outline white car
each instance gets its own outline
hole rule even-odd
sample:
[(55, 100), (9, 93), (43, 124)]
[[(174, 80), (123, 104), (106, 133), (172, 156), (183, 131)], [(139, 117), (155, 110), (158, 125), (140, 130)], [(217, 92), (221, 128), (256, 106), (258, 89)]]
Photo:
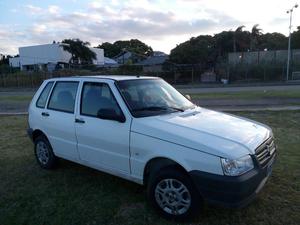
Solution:
[(29, 126), (28, 133), (35, 145), (35, 154), (38, 162), (42, 168), (50, 169), (55, 166), (57, 158), (64, 158), (135, 182), (142, 185), (146, 185), (149, 199), (156, 209), (166, 217), (178, 219), (183, 219), (199, 213), (203, 200), (212, 203), (217, 203), (234, 207), (247, 205), (262, 188), (270, 175), (276, 156), (276, 150), (271, 129), (267, 126), (251, 120), (210, 110), (196, 106), (165, 81), (159, 78), (151, 77), (127, 76), (88, 76), (82, 77), (57, 78), (45, 80), (34, 96), (29, 108)]

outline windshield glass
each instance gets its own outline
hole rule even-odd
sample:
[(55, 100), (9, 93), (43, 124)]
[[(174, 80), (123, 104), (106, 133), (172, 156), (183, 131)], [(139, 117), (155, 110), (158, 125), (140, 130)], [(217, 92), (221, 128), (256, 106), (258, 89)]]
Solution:
[(174, 88), (162, 79), (138, 79), (136, 80), (127, 80), (119, 81), (116, 83), (129, 108), (131, 112), (134, 117), (140, 117), (151, 116), (181, 111), (191, 108), (195, 108), (193, 104)]

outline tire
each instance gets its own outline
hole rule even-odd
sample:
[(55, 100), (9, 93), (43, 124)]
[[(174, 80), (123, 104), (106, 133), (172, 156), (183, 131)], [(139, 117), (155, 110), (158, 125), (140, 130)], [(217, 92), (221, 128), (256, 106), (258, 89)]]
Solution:
[(39, 135), (34, 141), (34, 148), (35, 156), (39, 165), (43, 168), (46, 169), (54, 169), (57, 164), (58, 159), (57, 158), (54, 154), (51, 146), (49, 142), (45, 136), (43, 135)]
[(197, 215), (199, 215), (202, 207), (203, 202), (201, 196), (195, 188), (193, 184), (187, 174), (176, 168), (170, 167), (161, 170), (153, 175), (150, 175), (148, 184), (147, 189), (147, 195), (148, 199), (155, 209), (166, 218), (181, 221), (189, 219), (193, 219)]

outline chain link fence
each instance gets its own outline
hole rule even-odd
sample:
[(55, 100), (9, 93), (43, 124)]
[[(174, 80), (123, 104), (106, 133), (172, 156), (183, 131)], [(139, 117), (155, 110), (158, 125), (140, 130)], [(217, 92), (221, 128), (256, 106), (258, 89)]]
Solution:
[[(286, 80), (286, 65), (268, 64), (249, 65), (245, 64), (238, 64), (234, 65), (224, 64), (218, 64), (215, 66), (208, 69), (200, 65), (196, 65), (192, 64), (188, 65), (172, 65), (152, 72), (148, 70), (144, 71), (142, 66), (128, 65), (124, 65), (117, 68), (97, 68), (93, 66), (87, 67), (81, 67), (56, 70), (52, 72), (42, 71), (22, 71), (7, 68), (3, 70), (0, 69), (0, 87), (15, 87), (34, 88), (39, 86), (43, 80), (55, 77), (81, 76), (90, 75), (140, 75), (160, 77), (172, 84), (190, 84), (213, 83), (219, 83), (224, 79), (228, 80), (231, 83), (271, 82), (278, 82)], [(289, 77), (289, 80), (296, 79), (300, 79), (299, 73), (300, 69), (300, 64), (296, 65), (295, 64), (291, 66)]]

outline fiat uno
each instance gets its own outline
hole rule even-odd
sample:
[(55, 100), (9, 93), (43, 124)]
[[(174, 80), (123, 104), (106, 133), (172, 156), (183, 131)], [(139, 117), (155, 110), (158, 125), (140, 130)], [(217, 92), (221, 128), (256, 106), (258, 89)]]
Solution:
[(44, 81), (34, 96), (29, 108), (29, 125), (28, 134), (34, 143), (34, 151), (37, 161), (43, 169), (51, 169), (56, 165), (58, 158), (66, 159), (146, 186), (148, 199), (159, 212), (166, 217), (176, 219), (184, 219), (200, 213), (202, 202), (222, 204), (231, 207), (241, 207), (247, 205), (252, 200), (265, 184), (271, 173), (276, 154), (276, 150), (272, 130), (266, 125), (247, 119), (211, 110), (197, 106), (162, 79), (155, 77), (123, 76), (88, 76), (84, 77), (55, 78)]

